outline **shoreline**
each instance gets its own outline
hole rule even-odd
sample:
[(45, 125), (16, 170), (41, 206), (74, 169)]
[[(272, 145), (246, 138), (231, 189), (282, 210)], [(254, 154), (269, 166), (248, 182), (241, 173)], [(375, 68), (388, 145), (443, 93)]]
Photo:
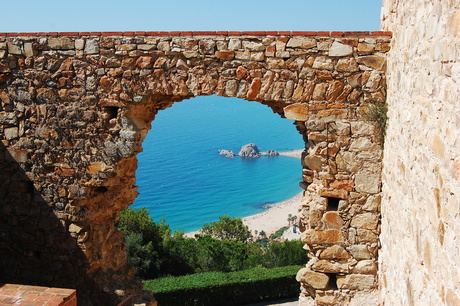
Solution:
[[(288, 225), (287, 219), (289, 214), (298, 217), (302, 196), (303, 198), (303, 191), (292, 197), (277, 203), (267, 205), (267, 209), (259, 213), (241, 218), (244, 225), (247, 225), (253, 236), (256, 236), (255, 231), (259, 232), (262, 231), (266, 232), (267, 237), (281, 228)], [(301, 155), (304, 149), (295, 150), (284, 152), (279, 152), (280, 155), (298, 158), (301, 158)], [(199, 234), (199, 230), (191, 232), (185, 233), (185, 236), (193, 238), (195, 234)]]
[(300, 160), (303, 151), (305, 150), (303, 149), (296, 149), (298, 150), (293, 150), (285, 152), (279, 152), (278, 151), (279, 155), (292, 157), (299, 158)]

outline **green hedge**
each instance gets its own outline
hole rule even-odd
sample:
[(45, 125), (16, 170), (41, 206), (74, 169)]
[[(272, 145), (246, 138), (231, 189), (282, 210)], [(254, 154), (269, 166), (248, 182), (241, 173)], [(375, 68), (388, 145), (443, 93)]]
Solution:
[(299, 295), (299, 284), (295, 279), (295, 275), (301, 266), (287, 266), (284, 267), (268, 269), (260, 267), (252, 269), (228, 273), (216, 272), (209, 272), (176, 277), (168, 277), (157, 279), (144, 281), (145, 285), (145, 289), (152, 291), (160, 306), (175, 305), (238, 305), (280, 298), (293, 297)]

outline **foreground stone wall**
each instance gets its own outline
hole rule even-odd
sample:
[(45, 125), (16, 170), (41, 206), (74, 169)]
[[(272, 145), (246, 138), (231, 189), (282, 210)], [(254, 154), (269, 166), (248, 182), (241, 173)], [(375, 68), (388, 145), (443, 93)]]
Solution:
[(78, 288), (80, 304), (110, 304), (126, 295), (138, 295), (140, 287), (126, 263), (121, 233), (114, 228), (120, 210), (131, 204), (136, 196), (135, 173), (137, 166), (136, 154), (141, 151), (141, 144), (157, 112), (187, 98), (214, 94), (264, 103), (282, 116), (295, 121), (299, 132), (304, 136), (306, 147), (302, 161), (304, 200), (301, 212), (302, 237), (312, 257), (309, 265), (298, 273), (304, 303), (339, 303), (350, 300), (357, 291), (376, 289), (377, 258), (379, 228), (380, 178), (382, 152), (376, 127), (362, 114), (371, 99), (385, 99), (385, 54), (389, 49), (389, 33), (297, 32), (183, 32), (141, 33), (66, 33), (0, 34), (0, 280), (5, 281)]
[(459, 242), (460, 230), (460, 102), (460, 2), (445, 0), (435, 1), (410, 1), (384, 0), (383, 28), (393, 32), (393, 40), (388, 62), (388, 86), (389, 124), (384, 153), (381, 250), (379, 262), (380, 272), (381, 302), (387, 305), (460, 305), (460, 246)]

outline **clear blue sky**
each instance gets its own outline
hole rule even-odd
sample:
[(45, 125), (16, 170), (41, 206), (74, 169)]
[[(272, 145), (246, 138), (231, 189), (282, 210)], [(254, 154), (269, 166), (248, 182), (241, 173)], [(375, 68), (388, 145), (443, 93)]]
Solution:
[(232, 30), (236, 31), (263, 30), (326, 31), (374, 31), (379, 30), (381, 0), (226, 0), (36, 0), (4, 0), (1, 4), (0, 32), (99, 31), (170, 31), (191, 30), (195, 31), (212, 30)]

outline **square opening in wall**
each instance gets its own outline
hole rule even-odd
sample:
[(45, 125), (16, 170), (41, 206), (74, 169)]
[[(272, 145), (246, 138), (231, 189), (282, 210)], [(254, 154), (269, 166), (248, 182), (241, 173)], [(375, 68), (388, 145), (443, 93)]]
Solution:
[(327, 200), (327, 211), (337, 211), (339, 206), (339, 202), (341, 200), (338, 198), (328, 197)]
[(119, 107), (115, 107), (109, 106), (110, 107), (105, 107), (104, 109), (108, 116), (109, 121), (111, 119), (117, 118), (118, 112)]
[(328, 275), (329, 279), (328, 287), (327, 290), (338, 290), (337, 281), (337, 277), (335, 273), (325, 273)]

